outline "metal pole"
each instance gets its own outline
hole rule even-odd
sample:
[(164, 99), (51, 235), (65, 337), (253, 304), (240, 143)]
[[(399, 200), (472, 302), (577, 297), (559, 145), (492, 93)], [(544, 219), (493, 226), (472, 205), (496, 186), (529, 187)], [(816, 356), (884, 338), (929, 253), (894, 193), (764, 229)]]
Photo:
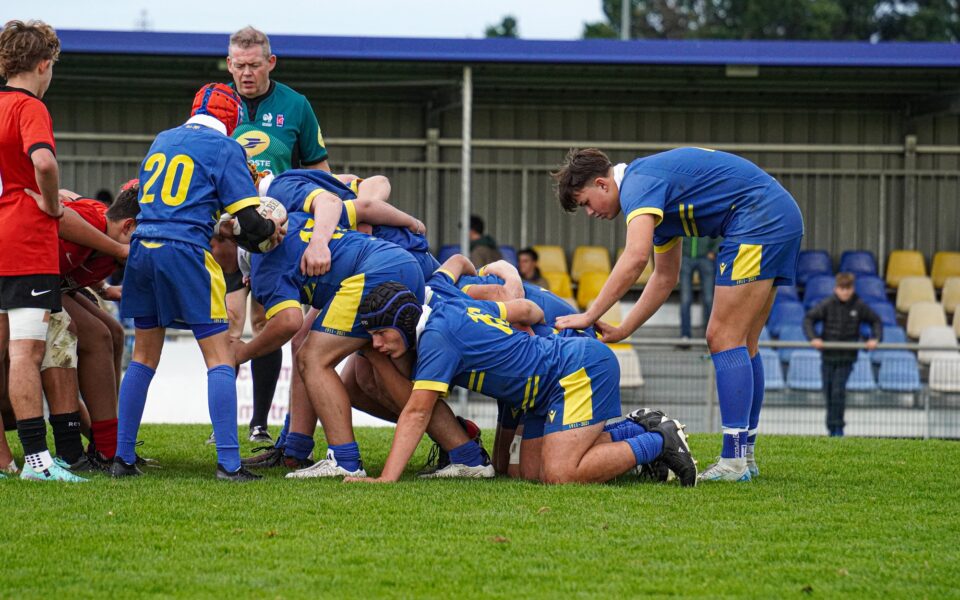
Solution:
[(620, 40), (628, 40), (632, 37), (630, 36), (631, 22), (631, 12), (632, 0), (622, 0), (621, 9), (621, 27)]
[(886, 206), (887, 202), (886, 195), (886, 177), (882, 173), (879, 178), (880, 189), (879, 190), (879, 246), (878, 250), (879, 270), (879, 276), (885, 277), (886, 245)]
[(460, 239), (461, 250), (464, 255), (469, 256), (470, 245), (469, 232), (469, 222), (471, 211), (471, 171), (472, 149), (471, 145), (472, 133), (472, 70), (470, 66), (465, 66), (463, 70), (462, 105), (462, 147), (461, 184), (461, 222)]
[(529, 193), (528, 189), (529, 179), (529, 170), (523, 169), (521, 173), (521, 211), (520, 220), (521, 224), (520, 241), (520, 247), (525, 249), (528, 245), (528, 229), (529, 223), (528, 219), (529, 201)]
[(439, 171), (431, 165), (437, 164), (440, 159), (438, 142), (440, 133), (438, 128), (427, 128), (426, 161), (431, 167), (426, 168), (424, 185), (426, 199), (425, 216), (425, 224), (427, 228), (427, 236), (430, 247), (438, 249), (445, 234), (439, 229), (441, 225), (439, 191)]

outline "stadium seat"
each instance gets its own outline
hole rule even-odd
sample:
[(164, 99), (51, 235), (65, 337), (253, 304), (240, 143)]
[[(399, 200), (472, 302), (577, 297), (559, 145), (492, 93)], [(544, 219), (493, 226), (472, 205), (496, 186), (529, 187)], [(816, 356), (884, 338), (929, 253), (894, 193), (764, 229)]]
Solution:
[(955, 392), (960, 392), (960, 354), (950, 355), (941, 354), (935, 357), (931, 363), (929, 375), (929, 386), (932, 391), (957, 393)]
[(794, 352), (790, 358), (787, 373), (787, 386), (792, 389), (813, 391), (822, 389), (821, 356), (819, 351), (810, 349), (802, 349)]
[(767, 348), (761, 348), (759, 351), (764, 372), (764, 390), (781, 390), (785, 388), (785, 383), (782, 369), (778, 354), (775, 350)]
[(460, 253), (461, 247), (459, 244), (450, 244), (441, 246), (437, 254), (437, 259), (439, 263), (443, 263), (452, 256), (456, 254)]
[[(884, 325), (883, 333), (881, 343), (884, 344), (907, 343), (907, 338), (906, 333), (903, 328), (895, 325), (888, 326)], [(884, 354), (896, 351), (890, 350), (879, 349), (870, 353), (872, 362), (878, 366), (881, 362), (882, 358)]]
[(537, 245), (533, 247), (538, 255), (538, 266), (542, 272), (559, 272), (568, 273), (568, 269), (566, 257), (564, 251), (560, 246), (550, 245)]
[(849, 272), (858, 275), (877, 275), (877, 263), (873, 253), (868, 251), (859, 250), (857, 251), (846, 251), (842, 253), (838, 271), (841, 272)]
[(772, 338), (767, 327), (765, 325), (761, 331), (759, 337), (759, 341), (770, 341)]
[[(802, 326), (792, 325), (788, 325), (781, 328), (780, 337), (780, 341), (803, 342), (807, 342), (808, 340), (803, 330)], [(795, 352), (803, 350), (799, 348), (780, 348), (778, 352), (781, 362), (788, 363)]]
[(797, 265), (797, 284), (803, 287), (811, 277), (819, 275), (833, 276), (832, 259), (826, 251), (820, 250), (809, 250), (800, 252)]
[(621, 324), (623, 320), (621, 304), (620, 302), (615, 302), (608, 311), (601, 316), (600, 320), (611, 325), (617, 326)]
[(879, 301), (887, 301), (886, 288), (885, 282), (878, 277), (870, 275), (857, 275), (855, 282), (855, 290), (858, 296), (866, 302)]
[(572, 286), (569, 275), (565, 272), (540, 271), (542, 275), (549, 285), (551, 292), (562, 298), (573, 298)]
[(960, 310), (955, 312), (953, 320), (953, 329), (956, 336), (960, 339)]
[(900, 312), (904, 313), (909, 312), (910, 307), (917, 302), (936, 302), (936, 296), (933, 284), (931, 279), (927, 277), (905, 277), (901, 281), (897, 291), (896, 300), (896, 309)]
[(775, 302), (791, 301), (800, 302), (800, 297), (798, 292), (796, 286), (791, 285), (787, 286), (777, 286), (777, 293), (775, 297)]
[(881, 390), (899, 392), (913, 392), (921, 389), (921, 385), (916, 357), (910, 351), (891, 351), (883, 355), (878, 374), (878, 384)]
[(931, 278), (935, 287), (939, 289), (944, 287), (947, 278), (956, 276), (960, 276), (960, 252), (950, 252), (943, 251), (935, 253), (931, 269)]
[(886, 273), (886, 283), (889, 287), (898, 288), (903, 277), (917, 276), (927, 276), (923, 254), (918, 251), (912, 250), (895, 250), (890, 253), (887, 264)]
[[(934, 357), (945, 353), (950, 354), (957, 354), (958, 346), (957, 339), (952, 328), (945, 325), (943, 326), (927, 327), (921, 331), (919, 342), (918, 361), (922, 364), (930, 364)], [(953, 351), (941, 350), (925, 350), (924, 347), (946, 347), (953, 348)]]
[(949, 314), (954, 314), (960, 304), (960, 277), (949, 277), (946, 280), (941, 293), (941, 302), (945, 311)]
[(888, 300), (883, 302), (867, 302), (868, 306), (880, 317), (884, 327), (891, 326), (895, 326), (898, 324), (897, 320), (896, 309)]
[(609, 274), (611, 270), (611, 266), (609, 253), (605, 247), (599, 246), (579, 246), (574, 250), (570, 275), (573, 282), (578, 282), (583, 274), (589, 272), (595, 272)]
[(766, 326), (770, 334), (775, 337), (779, 337), (781, 328), (786, 325), (802, 325), (805, 314), (805, 310), (802, 304), (798, 302), (792, 302), (787, 301), (774, 304), (768, 319)]
[[(635, 285), (643, 286), (646, 284), (653, 272), (655, 261), (655, 255), (651, 254), (650, 259), (647, 263), (645, 268), (635, 283)], [(621, 247), (617, 252), (616, 258), (618, 262), (624, 251)]]
[(500, 245), (499, 249), (502, 256), (503, 260), (505, 260), (515, 267), (518, 265), (518, 260), (517, 253), (516, 249), (512, 246), (508, 245)]
[(639, 357), (632, 345), (628, 344), (619, 343), (607, 345), (613, 352), (617, 359), (620, 367), (620, 387), (642, 387), (645, 382), (642, 373)]
[(804, 293), (804, 307), (809, 309), (825, 299), (833, 295), (833, 290), (835, 286), (835, 280), (834, 276), (820, 275), (809, 277)]
[(868, 353), (864, 351), (860, 351), (847, 382), (846, 387), (847, 391), (873, 391), (877, 389), (877, 385), (874, 379), (873, 371), (871, 361)]
[(908, 314), (906, 326), (906, 331), (909, 337), (916, 339), (920, 337), (922, 331), (928, 327), (947, 325), (946, 317), (941, 305), (935, 302), (919, 302), (912, 305)]
[(585, 309), (597, 296), (608, 278), (608, 274), (591, 272), (584, 274), (578, 286), (576, 298), (580, 307)]

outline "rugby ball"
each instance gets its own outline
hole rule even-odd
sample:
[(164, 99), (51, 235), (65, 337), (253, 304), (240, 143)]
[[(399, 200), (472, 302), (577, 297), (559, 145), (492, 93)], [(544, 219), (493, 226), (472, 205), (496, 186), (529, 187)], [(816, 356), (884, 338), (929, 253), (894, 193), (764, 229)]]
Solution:
[[(274, 249), (277, 245), (272, 238), (263, 241), (258, 244), (254, 244), (246, 235), (241, 228), (239, 221), (233, 218), (233, 232), (236, 243), (241, 247), (253, 253), (265, 253)], [(278, 200), (268, 197), (262, 197), (258, 209), (258, 213), (265, 218), (274, 218), (279, 220), (284, 223), (287, 218), (287, 212), (284, 206)]]

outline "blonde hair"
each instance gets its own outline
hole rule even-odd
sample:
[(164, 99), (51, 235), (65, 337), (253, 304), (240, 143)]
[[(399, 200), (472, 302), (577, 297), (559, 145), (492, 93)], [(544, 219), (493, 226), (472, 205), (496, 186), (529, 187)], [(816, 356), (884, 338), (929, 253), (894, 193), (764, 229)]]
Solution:
[(7, 78), (26, 72), (32, 71), (43, 60), (57, 61), (60, 53), (60, 42), (54, 29), (43, 21), (33, 20), (26, 22), (13, 20), (6, 23), (0, 35), (0, 76)]
[(229, 46), (236, 46), (240, 48), (245, 49), (255, 46), (262, 46), (265, 59), (272, 55), (271, 48), (269, 39), (267, 35), (251, 26), (248, 26), (232, 34), (229, 41)]

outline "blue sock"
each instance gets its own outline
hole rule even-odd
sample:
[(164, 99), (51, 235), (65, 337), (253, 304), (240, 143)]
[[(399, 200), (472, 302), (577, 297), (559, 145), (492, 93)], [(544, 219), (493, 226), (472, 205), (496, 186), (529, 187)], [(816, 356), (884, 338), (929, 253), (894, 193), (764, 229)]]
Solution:
[(644, 428), (638, 424), (628, 419), (626, 419), (612, 425), (605, 426), (604, 431), (609, 433), (613, 442), (623, 441), (646, 432)]
[(285, 418), (284, 424), (277, 439), (275, 443), (275, 448), (283, 449), (286, 444), (288, 433), (289, 435), (290, 421), (291, 417), (289, 411)]
[(286, 435), (285, 441), (284, 454), (288, 456), (302, 460), (307, 459), (314, 448), (315, 444), (313, 437), (294, 432), (291, 432)]
[(347, 444), (335, 445), (329, 445), (328, 449), (333, 452), (337, 464), (348, 471), (355, 471), (359, 469), (361, 464), (360, 453), (357, 443), (355, 441)]
[(722, 458), (740, 458), (744, 455), (740, 441), (740, 432), (747, 432), (753, 396), (753, 369), (746, 346), (741, 346), (713, 354), (712, 359), (715, 367), (718, 396), (723, 434)]
[(748, 452), (752, 453), (752, 449), (756, 441), (760, 413), (764, 397), (765, 382), (763, 366), (761, 358), (758, 352), (751, 360), (753, 372), (753, 395), (748, 424), (748, 436), (747, 440)]
[(644, 433), (624, 440), (632, 449), (638, 465), (648, 463), (654, 460), (662, 453), (663, 447), (663, 438), (661, 434), (657, 432)]
[(121, 383), (119, 394), (117, 444), (116, 455), (129, 464), (136, 462), (135, 444), (145, 405), (148, 389), (155, 372), (154, 370), (141, 363), (131, 361)]
[(215, 435), (217, 456), (218, 463), (229, 472), (233, 472), (240, 468), (240, 458), (237, 425), (237, 408), (236, 373), (232, 367), (225, 365), (219, 365), (208, 370), (207, 374), (208, 394), (208, 407)]
[(484, 460), (480, 446), (474, 440), (470, 440), (460, 446), (449, 451), (450, 462), (454, 464), (460, 464), (468, 466), (478, 466), (483, 464)]

